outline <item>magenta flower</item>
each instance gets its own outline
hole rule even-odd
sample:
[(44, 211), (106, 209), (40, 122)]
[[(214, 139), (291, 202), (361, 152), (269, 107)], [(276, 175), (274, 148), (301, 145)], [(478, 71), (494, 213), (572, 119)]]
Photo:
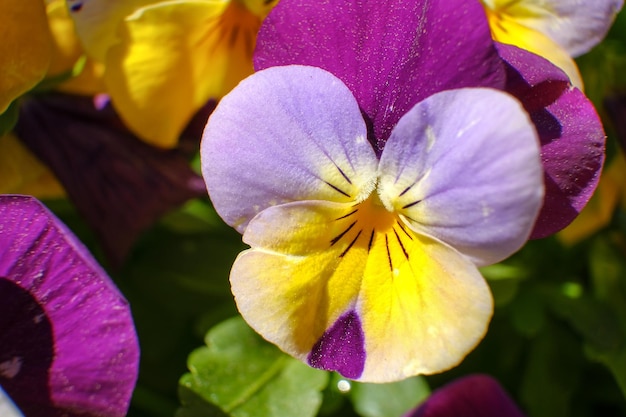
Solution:
[(408, 413), (403, 417), (525, 417), (512, 399), (495, 379), (487, 375), (476, 374), (457, 379), (437, 390), (422, 404), (414, 410)]
[(125, 416), (137, 376), (139, 349), (129, 306), (106, 274), (72, 233), (40, 203), (31, 197), (5, 195), (0, 197), (0, 365), (0, 386), (27, 417), (72, 416), (95, 416), (120, 417)]
[(478, 1), (452, 0), (442, 1), (426, 0), (402, 2), (286, 0), (279, 3), (263, 24), (259, 33), (255, 58), (256, 69), (293, 64), (317, 66), (334, 74), (346, 84), (355, 96), (369, 127), (368, 138), (379, 153), (388, 138), (392, 128), (412, 106), (435, 92), (460, 87), (489, 87), (504, 90), (516, 96), (530, 113), (540, 135), (546, 194), (544, 204), (531, 237), (538, 238), (553, 234), (568, 225), (584, 207), (596, 187), (604, 159), (604, 134), (601, 123), (591, 102), (577, 89), (572, 87), (565, 73), (538, 56), (509, 45), (494, 45), (482, 5)]

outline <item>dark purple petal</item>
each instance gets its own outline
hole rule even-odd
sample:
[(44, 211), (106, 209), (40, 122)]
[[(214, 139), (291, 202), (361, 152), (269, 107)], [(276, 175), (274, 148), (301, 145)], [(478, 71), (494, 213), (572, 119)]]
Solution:
[(478, 1), (456, 0), (437, 1), (431, 0), (404, 1), (356, 0), (281, 0), (265, 21), (259, 33), (255, 55), (255, 66), (257, 70), (273, 66), (300, 64), (323, 68), (340, 78), (354, 94), (370, 128), (370, 140), (380, 152), (393, 127), (402, 115), (420, 101), (438, 91), (469, 86), (503, 87), (505, 78), (502, 63), (495, 50), (483, 8)]
[[(30, 99), (23, 103), (16, 132), (22, 141), (45, 163), (51, 168), (66, 190), (70, 198), (98, 235), (111, 262), (116, 266), (121, 263), (139, 234), (153, 224), (159, 217), (190, 199), (206, 195), (203, 179), (191, 169), (187, 159), (180, 150), (162, 150), (148, 145), (140, 141), (125, 128), (110, 106), (98, 110), (91, 98), (58, 94)], [(195, 145), (196, 150), (200, 139), (198, 135)]]
[(500, 54), (507, 63), (507, 85), (506, 90), (518, 98), (529, 113), (536, 127), (540, 137), (542, 158), (545, 174), (546, 197), (531, 238), (541, 238), (553, 234), (567, 226), (579, 213), (591, 197), (598, 183), (604, 159), (605, 136), (601, 122), (592, 103), (587, 99), (581, 91), (571, 86), (565, 74), (543, 58), (510, 45), (499, 44), (498, 49)]
[(360, 319), (355, 311), (351, 311), (341, 316), (322, 336), (315, 344), (308, 358), (308, 362), (310, 366), (321, 369), (335, 371), (348, 378), (357, 379), (361, 376), (364, 368), (366, 355), (364, 344), (364, 336)]
[(489, 376), (477, 374), (461, 378), (435, 391), (421, 406), (405, 415), (405, 417), (525, 417), (513, 401), (496, 380)]
[(0, 196), (0, 297), (0, 384), (28, 417), (71, 416), (103, 416), (112, 417), (125, 416), (137, 376), (139, 349), (130, 310), (126, 301), (86, 249), (43, 205), (33, 198), (20, 196)]
[(606, 98), (604, 101), (604, 106), (615, 131), (619, 145), (621, 146), (622, 152), (626, 152), (626, 94), (616, 94)]

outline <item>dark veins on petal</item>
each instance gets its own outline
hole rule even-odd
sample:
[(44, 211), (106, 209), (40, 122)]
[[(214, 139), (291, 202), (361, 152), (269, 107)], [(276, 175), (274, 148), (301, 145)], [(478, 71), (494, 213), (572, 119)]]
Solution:
[[(106, 253), (113, 266), (120, 266), (140, 233), (151, 226), (159, 217), (190, 199), (206, 195), (204, 181), (189, 167), (188, 158), (181, 149), (197, 149), (201, 131), (199, 122), (193, 120), (189, 129), (183, 135), (180, 149), (162, 150), (146, 144), (138, 139), (126, 129), (109, 104), (98, 110), (92, 98), (58, 94), (27, 99), (22, 103), (19, 120), (15, 131), (24, 144), (46, 164), (50, 167), (65, 188), (71, 200), (99, 237)], [(210, 103), (203, 112), (204, 120), (213, 107)]]

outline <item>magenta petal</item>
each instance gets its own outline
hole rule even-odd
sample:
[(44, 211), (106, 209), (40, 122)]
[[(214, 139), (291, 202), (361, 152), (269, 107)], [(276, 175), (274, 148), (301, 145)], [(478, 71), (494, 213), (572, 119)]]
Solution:
[(358, 379), (361, 375), (363, 371), (365, 363), (366, 355), (364, 344), (364, 336), (360, 319), (355, 311), (351, 311), (341, 316), (322, 336), (315, 344), (308, 358), (308, 363), (313, 367), (325, 370), (336, 371), (345, 377), (354, 379)]
[(139, 234), (150, 226), (164, 214), (192, 198), (206, 196), (204, 181), (191, 168), (186, 158), (177, 150), (162, 150), (148, 145), (140, 141), (125, 128), (109, 105), (99, 111), (91, 98), (63, 95), (52, 95), (28, 100), (23, 103), (16, 132), (22, 141), (45, 163), (52, 169), (65, 188), (71, 200), (99, 237), (112, 264), (116, 266), (121, 263)]
[(405, 417), (525, 417), (513, 401), (496, 380), (489, 376), (477, 374), (461, 378), (435, 391), (421, 406), (405, 415)]
[(93, 259), (86, 249), (43, 205), (33, 198), (20, 196), (0, 196), (0, 296), (4, 298), (0, 303), (0, 384), (27, 416), (125, 416), (137, 376), (139, 349), (129, 306), (112, 282)]
[(535, 227), (531, 235), (533, 239), (545, 237), (555, 233), (567, 226), (579, 213), (591, 197), (598, 183), (604, 159), (605, 134), (600, 120), (593, 105), (581, 91), (571, 86), (566, 75), (560, 70), (541, 57), (512, 46), (500, 44), (498, 50), (502, 57), (508, 64), (506, 90), (518, 98), (529, 113), (538, 131), (541, 143), (541, 153), (545, 176), (546, 196)]
[(299, 64), (320, 67), (332, 73), (343, 81), (353, 93), (370, 127), (370, 140), (380, 151), (397, 121), (415, 104), (436, 92), (468, 86), (502, 88), (505, 80), (502, 63), (494, 47), (483, 9), (479, 1), (455, 0), (438, 1), (430, 0), (407, 1), (353, 0), (326, 1), (316, 0), (281, 0), (265, 21), (259, 33), (255, 55), (255, 66), (257, 70), (273, 66)]

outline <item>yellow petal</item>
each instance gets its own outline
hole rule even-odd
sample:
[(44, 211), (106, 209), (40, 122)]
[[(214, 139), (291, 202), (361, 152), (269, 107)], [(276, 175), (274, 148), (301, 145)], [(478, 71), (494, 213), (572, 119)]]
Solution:
[(194, 113), (210, 99), (221, 97), (241, 80), (253, 72), (251, 59), (260, 20), (237, 1), (170, 1), (141, 9), (124, 21), (121, 33), (122, 42), (111, 49), (107, 57), (105, 80), (114, 105), (128, 126), (139, 136), (151, 144), (165, 148), (175, 146), (179, 135)]
[(0, 15), (4, 18), (0, 28), (0, 91), (0, 113), (4, 112), (12, 101), (36, 85), (45, 75), (49, 65), (51, 54), (51, 37), (42, 0), (0, 0)]
[(561, 46), (544, 34), (521, 23), (516, 18), (505, 13), (486, 8), (488, 18), (493, 38), (499, 42), (516, 46), (541, 56), (548, 60), (561, 69), (568, 75), (572, 84), (582, 90), (583, 84), (577, 65), (568, 53)]
[[(47, 77), (59, 76), (70, 72), (81, 59), (86, 59), (84, 50), (77, 37), (74, 23), (69, 14), (65, 0), (53, 0), (47, 4), (47, 12), (50, 28), (53, 38), (53, 53)], [(106, 91), (102, 78), (104, 71), (104, 64), (98, 64), (92, 59), (87, 59), (79, 75), (71, 78), (59, 86), (58, 90), (69, 93), (88, 95), (94, 95)]]
[(8, 134), (0, 138), (0, 194), (21, 194), (32, 195), (39, 198), (55, 198), (63, 196), (65, 193), (62, 187), (48, 168), (44, 165), (26, 148), (21, 143), (14, 135)]
[[(266, 209), (253, 219), (246, 230), (244, 238), (253, 248), (238, 256), (231, 273), (231, 282), (238, 308), (248, 323), (264, 337), (295, 357), (326, 369), (342, 371), (342, 366), (353, 373), (347, 377), (373, 382), (394, 381), (418, 374), (439, 372), (458, 364), (485, 334), (493, 306), (489, 289), (475, 266), (456, 251), (438, 241), (414, 233), (400, 222), (396, 215), (387, 211), (375, 196), (358, 205), (318, 202), (293, 203)], [(327, 336), (329, 330), (347, 316), (360, 323), (347, 332)], [(341, 356), (342, 346), (359, 351), (358, 343), (364, 339), (363, 358), (340, 357), (328, 359), (328, 355)], [(323, 359), (314, 361), (311, 355), (319, 352), (320, 340), (340, 348), (335, 352), (322, 352)]]

